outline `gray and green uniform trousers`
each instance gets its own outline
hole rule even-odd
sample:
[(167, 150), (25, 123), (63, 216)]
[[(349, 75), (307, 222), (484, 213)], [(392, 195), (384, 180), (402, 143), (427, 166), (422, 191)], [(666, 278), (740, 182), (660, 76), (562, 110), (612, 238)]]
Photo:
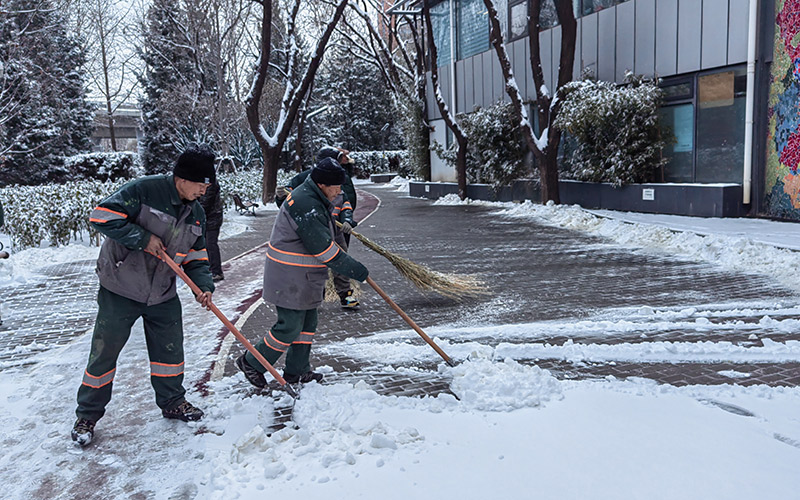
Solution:
[[(312, 370), (309, 361), (311, 347), (316, 330), (318, 318), (317, 309), (297, 310), (276, 306), (277, 314), (277, 321), (265, 336), (254, 346), (271, 365), (275, 364), (282, 354), (286, 353), (284, 373), (288, 375), (301, 375)], [(263, 374), (266, 370), (261, 363), (248, 351), (245, 358), (249, 364)]]
[(76, 415), (96, 422), (104, 415), (106, 406), (110, 401), (118, 356), (129, 337), (133, 325), (140, 316), (143, 320), (147, 348), (150, 361), (151, 382), (156, 394), (156, 404), (163, 409), (172, 409), (184, 401), (185, 390), (182, 385), (184, 376), (184, 359), (181, 303), (177, 295), (167, 301), (154, 305), (134, 301), (111, 292), (101, 286), (98, 293), (98, 304), (99, 308), (92, 339), (89, 361), (78, 393)]

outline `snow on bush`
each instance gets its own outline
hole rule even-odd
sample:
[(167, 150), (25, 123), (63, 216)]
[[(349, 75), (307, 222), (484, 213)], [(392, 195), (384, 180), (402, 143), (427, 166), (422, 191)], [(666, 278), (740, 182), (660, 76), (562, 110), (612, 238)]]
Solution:
[(116, 181), (122, 179), (131, 179), (143, 174), (143, 169), (140, 163), (138, 153), (124, 151), (126, 152), (98, 152), (73, 156), (64, 159), (64, 165), (72, 180), (83, 179), (105, 181)]
[(628, 73), (626, 80), (629, 85), (619, 86), (611, 82), (588, 80), (572, 82), (564, 87), (566, 97), (554, 125), (570, 134), (577, 142), (577, 150), (566, 158), (565, 174), (580, 180), (592, 182), (608, 182), (616, 186), (632, 183), (656, 181), (656, 171), (668, 161), (660, 156), (665, 143), (659, 121), (659, 110), (663, 93), (653, 81), (647, 81)]
[[(460, 124), (468, 138), (466, 172), (468, 182), (489, 184), (496, 188), (511, 185), (512, 181), (525, 176), (527, 172), (523, 160), (522, 140), (514, 116), (513, 106), (509, 103), (501, 102), (465, 115), (460, 116)], [(438, 144), (433, 147), (437, 154), (454, 168), (456, 163), (455, 145), (446, 151)]]
[(372, 151), (350, 152), (349, 156), (355, 161), (356, 178), (369, 178), (370, 175), (379, 173), (396, 172), (402, 167), (400, 166), (408, 161), (408, 155), (406, 151), (399, 150), (393, 151)]
[[(45, 243), (57, 246), (66, 245), (74, 240), (89, 236), (97, 243), (96, 234), (89, 222), (90, 213), (100, 202), (121, 187), (127, 180), (123, 179), (112, 182), (103, 182), (96, 180), (87, 180), (36, 186), (17, 186), (0, 188), (0, 199), (3, 203), (5, 219), (4, 231), (10, 236), (16, 250), (39, 246)], [(218, 175), (222, 195), (227, 210), (234, 205), (230, 193), (238, 193), (244, 200), (259, 200), (261, 196), (262, 174), (260, 169)], [(291, 174), (279, 173), (278, 185), (288, 183)]]

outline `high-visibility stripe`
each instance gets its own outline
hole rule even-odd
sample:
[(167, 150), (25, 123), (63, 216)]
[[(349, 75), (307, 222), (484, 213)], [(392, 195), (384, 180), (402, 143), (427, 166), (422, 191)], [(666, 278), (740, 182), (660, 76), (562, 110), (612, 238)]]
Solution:
[(278, 250), (269, 243), (267, 251), (267, 257), (276, 262), (287, 265), (302, 267), (313, 267), (317, 268), (326, 267), (320, 263), (318, 258), (310, 254), (303, 254)]
[(348, 209), (351, 210), (353, 209), (351, 203), (348, 201), (346, 201), (343, 205), (343, 209), (346, 210)]
[(321, 253), (314, 256), (322, 262), (325, 263), (333, 259), (339, 252), (339, 247), (333, 241), (330, 246), (326, 250)]
[(290, 345), (279, 341), (274, 337), (270, 331), (263, 339), (266, 345), (270, 348), (274, 350), (282, 353), (286, 351)]
[(173, 259), (177, 265), (183, 263), (187, 255), (188, 254), (176, 252), (175, 256)]
[(190, 250), (188, 254), (183, 262), (184, 264), (190, 262), (194, 260), (208, 260), (208, 256), (207, 249), (203, 248), (205, 249), (199, 250)]
[(177, 364), (170, 364), (154, 362), (150, 362), (151, 372), (151, 376), (158, 377), (172, 377), (180, 375), (184, 373), (184, 362)]
[(97, 377), (93, 376), (86, 371), (85, 372), (83, 377), (82, 384), (96, 389), (104, 386), (112, 382), (115, 374), (115, 369), (113, 369), (108, 372), (102, 375)]
[(108, 209), (107, 208), (98, 206), (94, 209), (90, 215), (90, 222), (105, 223), (114, 220), (126, 219), (128, 216), (126, 214)]
[(294, 344), (312, 344), (314, 336), (314, 332), (301, 332), (297, 339), (292, 343)]

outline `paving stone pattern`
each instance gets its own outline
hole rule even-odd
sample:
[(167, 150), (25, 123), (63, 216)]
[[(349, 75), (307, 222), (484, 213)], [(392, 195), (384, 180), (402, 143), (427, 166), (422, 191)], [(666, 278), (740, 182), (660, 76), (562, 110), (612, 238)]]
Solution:
[[(459, 303), (417, 290), (403, 279), (386, 260), (352, 239), (350, 253), (369, 268), (371, 277), (423, 328), (443, 325), (464, 326), (524, 323), (547, 320), (580, 320), (605, 309), (646, 305), (656, 308), (771, 300), (787, 300), (795, 295), (761, 276), (727, 273), (709, 265), (623, 249), (591, 236), (522, 219), (501, 218), (485, 207), (472, 205), (432, 206), (428, 200), (410, 198), (384, 188), (369, 186), (363, 188), (381, 198), (380, 208), (355, 229), (387, 249), (442, 272), (477, 274), (491, 287), (488, 296)], [(536, 364), (562, 379), (642, 377), (673, 385), (738, 383), (742, 384), (799, 385), (798, 363), (574, 363), (558, 360), (535, 360)], [(390, 330), (410, 328), (368, 285), (362, 284), (360, 311), (341, 310), (338, 304), (325, 303), (320, 310), (317, 345)], [(334, 367), (334, 380), (364, 380), (381, 393), (434, 394), (448, 389), (433, 363), (415, 363), (415, 367), (428, 371), (430, 376), (413, 379), (380, 365), (368, 366), (350, 358), (328, 356), (317, 347), (312, 363)], [(750, 339), (751, 331), (721, 329), (717, 331), (678, 330), (594, 336), (557, 335), (534, 340), (559, 345), (569, 339), (583, 343), (604, 343), (729, 341), (746, 346), (759, 346), (761, 341)], [(249, 319), (241, 331), (255, 343), (274, 323), (276, 316), (271, 305), (263, 304)], [(758, 338), (767, 332), (773, 341), (800, 340), (800, 333), (754, 331)], [(718, 372), (737, 371), (744, 375), (733, 378)], [(760, 317), (738, 319), (756, 324)], [(229, 361), (226, 369), (229, 374), (234, 370)], [(515, 339), (521, 343), (532, 339)]]

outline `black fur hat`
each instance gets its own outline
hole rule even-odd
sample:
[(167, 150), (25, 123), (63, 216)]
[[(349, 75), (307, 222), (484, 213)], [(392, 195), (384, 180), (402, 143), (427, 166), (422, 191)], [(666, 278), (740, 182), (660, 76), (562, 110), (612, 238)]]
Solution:
[(187, 148), (178, 158), (173, 171), (173, 175), (193, 182), (199, 182), (209, 184), (215, 182), (215, 155), (212, 149), (206, 144), (191, 143)]
[(345, 181), (346, 172), (334, 158), (326, 157), (320, 160), (312, 169), (310, 175), (313, 181), (319, 184), (330, 185), (342, 185)]

